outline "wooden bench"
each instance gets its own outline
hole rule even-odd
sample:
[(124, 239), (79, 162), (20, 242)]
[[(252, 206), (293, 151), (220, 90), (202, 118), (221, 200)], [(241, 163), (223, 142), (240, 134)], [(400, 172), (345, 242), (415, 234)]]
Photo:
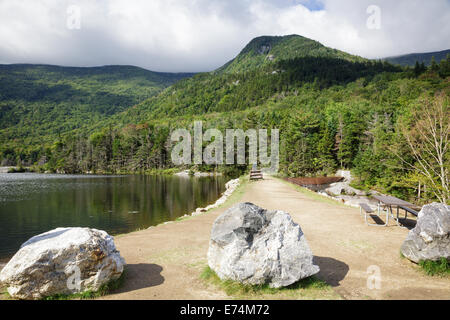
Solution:
[(405, 220), (407, 217), (407, 213), (410, 213), (415, 216), (418, 217), (418, 212), (408, 207), (404, 206), (398, 206), (399, 208), (404, 210), (406, 214), (405, 216)]
[(373, 213), (374, 211), (370, 206), (365, 203), (360, 203), (359, 206), (360, 204), (360, 209), (365, 211), (367, 213)]
[(261, 171), (262, 170), (252, 170), (250, 173), (250, 180), (261, 180), (263, 179), (263, 175)]
[[(411, 203), (395, 197), (386, 195), (384, 195), (376, 194), (372, 196), (374, 199), (378, 201), (378, 215), (380, 212), (380, 210), (382, 206), (390, 213), (390, 215), (395, 221), (398, 226), (403, 227), (400, 223), (399, 219), (399, 215), (400, 207), (407, 208), (407, 210), (403, 209), (405, 210), (405, 220), (407, 216), (408, 211), (409, 212), (413, 213), (409, 210), (415, 211), (411, 208), (417, 207), (415, 205)], [(394, 216), (394, 213), (393, 208), (397, 208), (397, 217)]]
[(368, 204), (364, 203), (359, 203), (360, 209), (360, 214), (362, 215), (364, 210), (364, 216), (366, 224), (370, 226), (376, 226), (383, 227), (387, 226), (389, 222), (389, 217), (387, 212), (386, 216), (386, 220), (385, 224), (381, 225), (382, 224), (372, 224), (368, 222), (368, 220), (367, 216), (375, 212), (375, 210), (371, 208)]
[(401, 219), (406, 221), (408, 218), (408, 213), (410, 213), (415, 216), (418, 217), (419, 212), (415, 210), (410, 207), (403, 205), (398, 205), (397, 208), (397, 213), (396, 220), (398, 225), (405, 228), (405, 226), (400, 221), (400, 209), (404, 210), (405, 212), (405, 217)]

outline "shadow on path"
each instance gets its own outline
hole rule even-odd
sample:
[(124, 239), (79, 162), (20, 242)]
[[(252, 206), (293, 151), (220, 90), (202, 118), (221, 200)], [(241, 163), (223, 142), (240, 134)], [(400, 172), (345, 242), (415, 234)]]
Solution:
[[(405, 227), (409, 230), (413, 229), (416, 226), (417, 220), (406, 218), (407, 219), (400, 217), (399, 219), (399, 223), (404, 227)], [(375, 223), (380, 226), (383, 226), (385, 223), (385, 221), (376, 215), (370, 215), (370, 216)], [(395, 221), (392, 217), (389, 218), (390, 224), (390, 225), (395, 227), (396, 226)]]
[(163, 284), (165, 279), (161, 274), (163, 269), (161, 266), (154, 264), (130, 264), (126, 266), (125, 272), (125, 276), (124, 281), (122, 286), (112, 293), (122, 293), (157, 286)]
[(336, 287), (340, 285), (340, 281), (344, 279), (347, 274), (349, 270), (349, 266), (343, 262), (337, 260), (332, 258), (324, 257), (320, 257), (314, 256), (313, 262), (320, 267), (320, 271), (317, 275), (318, 278), (324, 281), (333, 287)]
[[(373, 221), (374, 222), (368, 222), (371, 223), (376, 222), (374, 223), (380, 226), (382, 226), (387, 222), (385, 221), (378, 216), (376, 215), (369, 215), (370, 217)], [(391, 221), (391, 218), (390, 219)]]
[(411, 230), (415, 228), (418, 220), (412, 219), (406, 218), (408, 219), (400, 219), (400, 221), (401, 225), (405, 227), (409, 230)]

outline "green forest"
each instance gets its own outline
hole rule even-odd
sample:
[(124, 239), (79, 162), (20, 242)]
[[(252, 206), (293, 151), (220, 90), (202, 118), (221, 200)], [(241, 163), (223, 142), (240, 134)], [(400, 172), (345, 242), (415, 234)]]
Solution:
[[(413, 67), (394, 65), (386, 61), (373, 61), (328, 48), (315, 41), (294, 35), (285, 37), (262, 37), (254, 39), (236, 58), (215, 71), (193, 75), (167, 75), (154, 79), (133, 73), (117, 76), (111, 71), (67, 77), (63, 73), (51, 72), (51, 80), (39, 74), (39, 68), (15, 71), (0, 69), (0, 157), (2, 165), (29, 166), (41, 172), (84, 173), (147, 173), (174, 168), (170, 158), (171, 148), (170, 135), (173, 129), (193, 127), (194, 121), (202, 120), (204, 129), (266, 129), (276, 128), (280, 130), (280, 174), (291, 177), (332, 175), (340, 168), (351, 169), (356, 179), (355, 185), (362, 189), (373, 189), (421, 203), (435, 199), (445, 202), (449, 197), (449, 93), (450, 59), (448, 55), (442, 60), (433, 59), (429, 66), (418, 62)], [(246, 171), (247, 167), (202, 165), (193, 169), (237, 174)]]
[(33, 153), (36, 146), (51, 145), (59, 135), (66, 133), (78, 128), (85, 130), (98, 122), (114, 114), (119, 113), (143, 101), (183, 78), (192, 76), (192, 74), (180, 74), (158, 73), (131, 66), (111, 66), (88, 68), (65, 67), (42, 65), (23, 65), (0, 65), (0, 143), (3, 149), (7, 146), (14, 149), (14, 156), (2, 157), (8, 159), (8, 163), (17, 161), (16, 155), (24, 152)]

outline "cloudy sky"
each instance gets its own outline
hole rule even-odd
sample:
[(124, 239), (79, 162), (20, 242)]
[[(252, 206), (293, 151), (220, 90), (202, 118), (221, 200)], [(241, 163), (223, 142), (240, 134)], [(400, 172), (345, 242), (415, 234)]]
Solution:
[(450, 0), (228, 0), (0, 0), (0, 63), (40, 63), (73, 66), (91, 66), (115, 64), (135, 65), (152, 70), (172, 72), (209, 71), (217, 68), (236, 56), (247, 43), (256, 36), (298, 34), (317, 40), (325, 45), (369, 58), (376, 58), (415, 52), (426, 52), (450, 49)]

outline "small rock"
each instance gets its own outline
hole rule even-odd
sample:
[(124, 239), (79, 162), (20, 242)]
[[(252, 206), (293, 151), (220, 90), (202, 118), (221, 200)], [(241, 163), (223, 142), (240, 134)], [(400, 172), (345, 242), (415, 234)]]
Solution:
[(184, 177), (188, 177), (190, 176), (190, 172), (189, 170), (185, 170), (174, 174), (175, 176)]
[(192, 211), (191, 216), (197, 216), (210, 210), (216, 208), (226, 202), (227, 198), (231, 195), (239, 184), (239, 179), (233, 179), (235, 180), (231, 180), (225, 184), (226, 190), (223, 194), (221, 198), (220, 198), (213, 204), (209, 205), (205, 208), (198, 208), (193, 213)]

